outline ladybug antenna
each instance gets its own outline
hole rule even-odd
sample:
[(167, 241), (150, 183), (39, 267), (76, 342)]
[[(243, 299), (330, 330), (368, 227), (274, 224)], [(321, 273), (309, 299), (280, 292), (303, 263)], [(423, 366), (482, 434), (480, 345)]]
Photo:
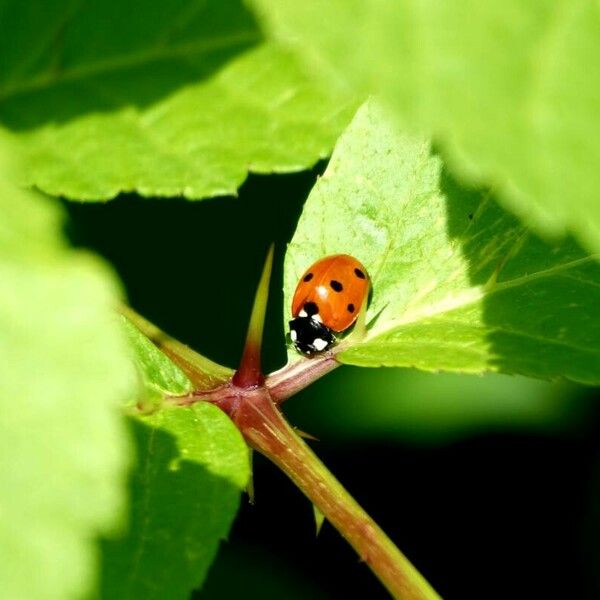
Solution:
[(261, 369), (261, 350), (265, 316), (268, 298), (269, 287), (274, 251), (274, 244), (271, 244), (265, 262), (260, 280), (256, 292), (249, 325), (245, 345), (239, 367), (232, 379), (233, 384), (242, 388), (251, 388), (261, 386), (264, 382), (264, 376)]

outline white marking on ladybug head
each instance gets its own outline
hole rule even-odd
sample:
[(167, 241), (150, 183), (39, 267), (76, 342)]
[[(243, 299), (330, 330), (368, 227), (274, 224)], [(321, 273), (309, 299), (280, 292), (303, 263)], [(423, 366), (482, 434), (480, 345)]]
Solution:
[(306, 317), (308, 316), (307, 312), (303, 309), (299, 312), (299, 316), (302, 317)]
[(318, 313), (311, 316), (311, 318), (315, 321), (319, 323), (322, 323), (322, 319), (320, 315)]
[(293, 342), (296, 342), (297, 340), (297, 332), (293, 329), (291, 329), (290, 332), (290, 337)]
[(325, 349), (327, 347), (328, 343), (324, 340), (320, 338), (315, 338), (312, 345), (314, 346), (317, 351), (321, 351)]

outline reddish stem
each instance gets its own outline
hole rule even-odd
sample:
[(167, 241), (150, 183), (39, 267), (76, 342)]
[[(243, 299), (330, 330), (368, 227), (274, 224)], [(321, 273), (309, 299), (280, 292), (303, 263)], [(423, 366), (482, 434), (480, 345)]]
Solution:
[(243, 400), (236, 402), (234, 410), (229, 413), (250, 446), (265, 455), (282, 469), (354, 548), (396, 599), (406, 600), (431, 600), (440, 598), (403, 554), (326, 468), (312, 451), (298, 436), (288, 424), (271, 399), (265, 388), (243, 391)]
[(260, 350), (260, 345), (247, 341), (245, 345), (241, 361), (240, 366), (232, 378), (232, 382), (237, 386), (241, 388), (250, 388), (260, 386), (264, 383), (265, 379), (261, 369)]
[[(385, 534), (327, 469), (284, 419), (276, 406), (339, 365), (333, 352), (289, 364), (265, 379), (261, 370), (260, 353), (273, 251), (272, 246), (268, 255), (255, 298), (245, 346), (238, 370), (228, 382), (226, 377), (215, 376), (215, 386), (206, 386), (204, 379), (204, 359), (171, 339), (164, 348), (171, 350), (171, 358), (183, 368), (193, 381), (200, 383), (191, 395), (171, 399), (182, 406), (201, 401), (214, 403), (230, 416), (250, 446), (262, 453), (282, 469), (355, 549), (395, 598), (406, 600), (433, 600), (439, 598), (435, 592)], [(146, 330), (153, 328), (140, 319)], [(211, 366), (211, 374), (216, 369)]]
[(328, 353), (329, 354), (319, 356), (309, 359), (303, 359), (285, 366), (281, 369), (270, 374), (267, 378), (265, 384), (269, 391), (271, 397), (275, 404), (279, 404), (308, 386), (315, 381), (340, 365), (335, 359), (334, 354)]

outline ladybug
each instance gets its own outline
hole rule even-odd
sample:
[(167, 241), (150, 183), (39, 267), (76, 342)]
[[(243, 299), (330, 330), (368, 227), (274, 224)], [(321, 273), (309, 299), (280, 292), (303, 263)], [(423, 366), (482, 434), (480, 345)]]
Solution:
[(370, 279), (364, 266), (355, 258), (346, 254), (338, 254), (322, 258), (309, 267), (300, 279), (294, 294), (292, 304), (292, 319), (289, 323), (290, 337), (297, 350), (306, 355), (323, 352), (336, 343), (335, 333), (346, 331), (356, 320), (363, 304), (368, 297), (370, 286)]

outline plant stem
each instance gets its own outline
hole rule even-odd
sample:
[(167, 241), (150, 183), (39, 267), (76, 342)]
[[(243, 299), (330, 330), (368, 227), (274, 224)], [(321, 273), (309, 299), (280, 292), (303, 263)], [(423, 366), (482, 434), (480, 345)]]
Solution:
[(342, 365), (335, 360), (334, 355), (329, 353), (324, 355), (291, 363), (272, 373), (267, 378), (265, 384), (275, 404), (279, 404), (308, 386), (315, 381), (337, 367)]
[(306, 444), (298, 437), (277, 408), (266, 390), (262, 388), (246, 392), (244, 400), (236, 409), (231, 416), (249, 444), (272, 461), (282, 469), (352, 546), (394, 597), (403, 600), (427, 600), (440, 599), (437, 594), (394, 544), (335, 478)]

